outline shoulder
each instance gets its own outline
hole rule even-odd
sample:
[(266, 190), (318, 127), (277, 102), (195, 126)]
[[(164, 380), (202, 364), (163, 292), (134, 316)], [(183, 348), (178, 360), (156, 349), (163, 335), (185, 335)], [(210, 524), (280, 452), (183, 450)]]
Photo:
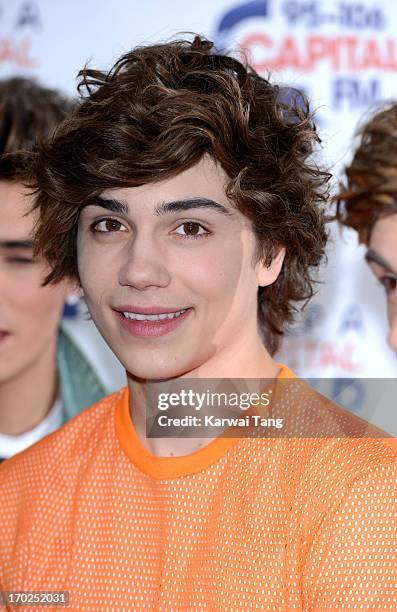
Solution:
[(121, 403), (125, 389), (121, 389), (96, 403), (79, 414), (59, 429), (44, 438), (29, 448), (1, 464), (0, 469), (0, 499), (4, 500), (15, 494), (31, 487), (51, 486), (54, 477), (60, 479), (65, 477), (79, 465), (88, 463), (90, 459), (102, 441), (107, 437), (112, 436), (114, 429), (114, 416), (116, 408)]
[[(327, 521), (332, 521), (334, 517), (348, 515), (350, 511), (365, 510), (368, 521), (375, 520), (375, 516), (391, 516), (393, 501), (397, 499), (397, 441), (384, 438), (328, 438), (316, 439), (310, 438), (285, 441), (289, 443), (290, 451), (283, 466), (283, 489), (291, 511), (297, 520), (296, 528), (308, 542)], [(397, 510), (394, 502), (394, 513)]]
[(389, 480), (390, 486), (397, 487), (397, 482), (392, 482), (394, 471), (397, 465), (397, 440), (388, 434), (341, 407), (313, 389), (304, 381), (298, 378), (281, 381), (272, 409), (275, 416), (284, 418), (284, 426), (280, 433), (280, 450), (283, 457), (281, 468), (285, 485), (285, 491), (291, 495), (295, 492), (299, 499), (307, 498), (309, 504), (314, 500), (322, 501), (324, 508), (344, 487), (348, 487), (357, 479), (378, 470), (382, 471)]
[[(282, 438), (304, 438), (327, 439), (339, 438), (360, 439), (383, 439), (395, 447), (395, 439), (391, 435), (342, 407), (317, 390), (312, 388), (306, 381), (295, 376), (289, 371), (290, 376), (278, 378), (273, 387), (270, 408), (273, 416), (281, 418), (283, 425), (280, 434)], [(324, 384), (325, 392), (329, 391), (329, 385)], [(390, 406), (391, 411), (394, 406)]]

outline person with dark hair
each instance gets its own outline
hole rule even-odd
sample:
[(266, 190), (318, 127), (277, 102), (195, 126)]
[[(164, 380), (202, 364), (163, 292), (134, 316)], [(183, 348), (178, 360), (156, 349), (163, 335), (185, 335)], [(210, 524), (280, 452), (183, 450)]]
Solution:
[(350, 227), (357, 231), (359, 242), (367, 246), (366, 260), (370, 268), (385, 290), (387, 298), (387, 311), (390, 328), (389, 343), (392, 349), (397, 352), (397, 103), (389, 103), (375, 113), (361, 128), (358, 135), (360, 139), (351, 162), (345, 171), (346, 177), (336, 197), (338, 219), (343, 226)]
[(72, 108), (72, 103), (57, 92), (40, 86), (31, 80), (18, 78), (0, 81), (0, 460), (5, 459), (24, 449), (52, 431), (81, 410), (106, 395), (107, 391), (90, 364), (66, 332), (59, 327), (64, 301), (76, 291), (70, 282), (64, 281), (57, 285), (42, 287), (42, 282), (49, 269), (41, 257), (33, 257), (33, 236), (34, 214), (28, 212), (34, 202), (29, 187), (36, 143), (48, 136)]
[[(397, 605), (395, 532), (396, 450), (384, 434), (372, 428), (354, 416), (326, 402), (272, 357), (299, 301), (313, 295), (312, 277), (323, 256), (326, 243), (325, 208), (329, 175), (315, 165), (312, 156), (318, 139), (307, 104), (289, 105), (279, 88), (234, 58), (216, 51), (210, 42), (199, 37), (137, 48), (121, 57), (108, 73), (86, 68), (80, 73), (83, 100), (50, 142), (42, 144), (35, 166), (37, 224), (36, 251), (49, 264), (48, 287), (70, 279), (80, 284), (94, 322), (127, 371), (127, 387), (91, 407), (53, 434), (0, 467), (0, 587), (4, 592), (58, 590), (75, 610), (290, 610), (333, 611), (351, 608), (393, 610)], [(208, 413), (212, 400), (233, 398), (230, 388), (238, 391), (236, 409), (247, 410), (245, 418), (224, 418), (221, 410)], [(246, 422), (255, 425), (246, 436), (235, 434)], [(283, 436), (268, 433), (270, 427), (284, 426)]]

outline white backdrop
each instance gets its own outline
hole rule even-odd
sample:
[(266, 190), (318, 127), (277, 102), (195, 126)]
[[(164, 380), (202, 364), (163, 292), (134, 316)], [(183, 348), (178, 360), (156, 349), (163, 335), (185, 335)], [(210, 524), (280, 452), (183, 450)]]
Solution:
[[(274, 79), (305, 90), (318, 110), (318, 123), (324, 146), (324, 158), (336, 176), (349, 160), (353, 133), (360, 118), (381, 99), (397, 97), (397, 4), (391, 0), (376, 1), (286, 0), (203, 0), (199, 2), (152, 0), (139, 1), (127, 0), (7, 0), (0, 3), (0, 77), (18, 74), (33, 76), (43, 83), (75, 95), (76, 73), (87, 62), (96, 67), (108, 68), (121, 53), (138, 44), (163, 41), (181, 32), (200, 32), (227, 49), (245, 48), (258, 71), (266, 74), (269, 69)], [(280, 358), (301, 375), (319, 377), (397, 377), (397, 360), (385, 343), (387, 332), (384, 295), (363, 263), (363, 250), (358, 248), (354, 232), (344, 233), (343, 241), (335, 230), (327, 267), (322, 273), (323, 284), (318, 296), (304, 314), (300, 325), (286, 341)], [(68, 321), (70, 326), (114, 387), (123, 383), (123, 378), (118, 367), (85, 323)], [(391, 428), (395, 412), (378, 410), (375, 420), (382, 426)], [(364, 405), (352, 402), (351, 409), (366, 414)]]

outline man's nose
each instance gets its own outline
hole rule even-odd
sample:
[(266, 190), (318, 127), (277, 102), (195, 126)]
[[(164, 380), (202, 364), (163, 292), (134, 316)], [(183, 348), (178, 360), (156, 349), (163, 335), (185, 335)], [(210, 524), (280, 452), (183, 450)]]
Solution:
[(128, 245), (124, 254), (125, 259), (120, 269), (119, 278), (120, 284), (130, 286), (140, 290), (146, 289), (148, 287), (166, 287), (169, 283), (171, 279), (167, 264), (168, 258), (166, 250), (159, 240), (156, 240), (152, 237), (143, 234), (135, 237), (133, 243)]

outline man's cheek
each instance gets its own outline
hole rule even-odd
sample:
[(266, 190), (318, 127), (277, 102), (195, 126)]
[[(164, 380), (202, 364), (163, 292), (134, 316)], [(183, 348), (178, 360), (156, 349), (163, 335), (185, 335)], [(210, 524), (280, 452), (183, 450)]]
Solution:
[(388, 304), (388, 314), (389, 328), (388, 341), (390, 346), (393, 350), (397, 352), (397, 304), (393, 303), (392, 304), (389, 299)]
[(397, 304), (389, 299), (388, 302), (387, 307), (388, 319), (390, 327), (397, 327)]

